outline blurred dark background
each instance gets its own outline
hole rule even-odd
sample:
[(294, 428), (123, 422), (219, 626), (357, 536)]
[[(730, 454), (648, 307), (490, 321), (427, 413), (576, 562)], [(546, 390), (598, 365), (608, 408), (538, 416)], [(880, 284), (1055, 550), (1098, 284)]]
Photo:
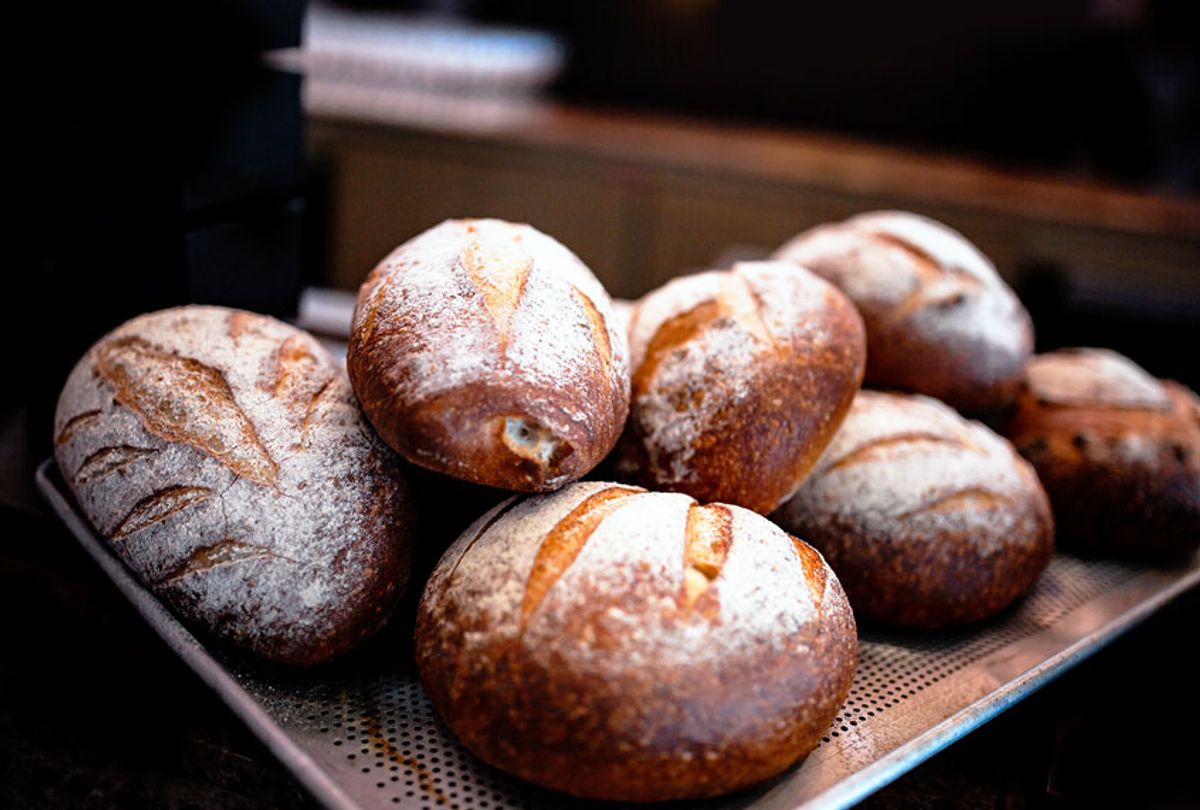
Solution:
[(494, 2), (460, 3), (487, 19), (551, 27), (565, 33), (572, 55), (558, 91), (562, 96), (840, 131), (886, 141), (980, 156), (1015, 166), (1066, 170), (1195, 194), (1200, 188), (1200, 5), (1183, 0), (1067, 0), (1051, 3), (1023, 0), (1002, 3), (908, 2), (775, 3), (764, 0), (721, 2), (714, 0), (618, 0), (604, 3)]

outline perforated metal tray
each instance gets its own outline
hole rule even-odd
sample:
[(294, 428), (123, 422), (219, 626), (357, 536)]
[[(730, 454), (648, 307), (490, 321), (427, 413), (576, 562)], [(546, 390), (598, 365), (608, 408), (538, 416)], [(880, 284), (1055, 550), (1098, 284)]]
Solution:
[[(754, 808), (845, 807), (865, 797), (1087, 657), (1200, 579), (1200, 554), (1186, 565), (1170, 569), (1139, 568), (1111, 562), (1085, 561), (1059, 554), (1032, 594), (994, 621), (966, 631), (929, 636), (863, 633), (859, 662), (849, 698), (819, 747), (799, 764), (762, 788), (702, 804), (707, 808)], [(260, 663), (212, 640), (199, 641), (149, 592), (97, 536), (75, 506), (51, 461), (37, 471), (40, 490), (85, 548), (173, 650), (233, 709), (320, 802), (331, 808), (444, 808), (448, 810), (519, 808), (612, 807), (608, 804), (582, 802), (524, 784), (484, 765), (463, 749), (436, 717), (414, 673), (403, 637), (387, 633), (344, 661), (310, 671), (295, 671)]]

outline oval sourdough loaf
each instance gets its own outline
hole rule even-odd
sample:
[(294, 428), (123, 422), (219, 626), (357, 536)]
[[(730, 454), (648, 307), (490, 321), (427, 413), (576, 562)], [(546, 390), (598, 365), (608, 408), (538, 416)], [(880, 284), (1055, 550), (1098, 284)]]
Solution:
[(711, 271), (676, 279), (640, 299), (630, 324), (631, 353), (634, 370), (630, 418), (616, 467), (622, 474), (635, 469), (638, 481), (646, 486), (684, 492), (701, 500), (734, 503), (766, 514), (795, 489), (835, 433), (863, 376), (865, 342), (862, 322), (850, 301), (829, 283), (808, 272), (784, 263), (744, 262), (727, 271)]
[(386, 441), (409, 460), (434, 471), (509, 490), (538, 491), (554, 489), (587, 473), (610, 451), (619, 436), (628, 410), (629, 380), (626, 338), (613, 314), (607, 294), (588, 268), (559, 242), (529, 226), (493, 220), (456, 220), (443, 223), (400, 246), (377, 266), (360, 289), (346, 362), (354, 389), (369, 418)]
[(310, 335), (268, 317), (213, 307), (187, 306), (144, 315), (127, 322), (97, 342), (73, 369), (61, 394), (55, 418), (55, 453), (59, 468), (85, 514), (135, 572), (186, 619), (263, 656), (288, 663), (312, 664), (346, 651), (372, 634), (386, 621), (406, 583), (410, 556), (409, 505), (399, 460), (373, 433), (355, 402), (344, 373)]
[(1026, 383), (1004, 432), (1037, 470), (1053, 504), (1061, 544), (1083, 552), (1148, 558), (1187, 555), (1200, 546), (1200, 403), (1194, 393), (1177, 384), (1157, 380), (1127, 358), (1106, 349), (1072, 349), (1036, 356), (1028, 366)]
[(1033, 345), (1032, 324), (1027, 312), (997, 273), (992, 263), (961, 234), (933, 220), (906, 212), (877, 212), (856, 216), (842, 223), (823, 225), (800, 234), (777, 251), (775, 258), (800, 264), (836, 284), (858, 307), (866, 324), (868, 347), (866, 385), (928, 394), (968, 413), (999, 409), (1014, 398)]
[(737, 789), (777, 774), (816, 745), (848, 693), (856, 652), (856, 626), (838, 581), (817, 553), (749, 510), (718, 504), (702, 506), (683, 494), (656, 493), (608, 483), (582, 482), (550, 495), (508, 500), (481, 518), (447, 551), (427, 585), (418, 614), (415, 649), (420, 674), (436, 709), (468, 748), (493, 765), (539, 784), (584, 797), (641, 801), (703, 797)]
[(772, 517), (788, 531), (806, 539), (824, 554), (844, 585), (858, 619), (898, 626), (931, 628), (977, 621), (996, 613), (1033, 587), (1052, 556), (1054, 530), (1049, 504), (1032, 468), (1000, 437), (977, 422), (969, 422), (941, 403), (924, 397), (863, 391), (858, 395), (841, 430), (798, 493)]

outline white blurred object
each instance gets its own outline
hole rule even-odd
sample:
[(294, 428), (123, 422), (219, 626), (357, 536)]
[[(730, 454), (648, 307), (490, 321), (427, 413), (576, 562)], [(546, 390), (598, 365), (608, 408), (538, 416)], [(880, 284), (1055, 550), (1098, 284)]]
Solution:
[(556, 78), (565, 64), (566, 50), (561, 40), (547, 33), (417, 17), (394, 12), (364, 12), (338, 9), (314, 2), (306, 15), (303, 48), (274, 53), (271, 60), (286, 67), (295, 68), (318, 81), (349, 85), (401, 85), (418, 90), (480, 94), (523, 94), (540, 90)]

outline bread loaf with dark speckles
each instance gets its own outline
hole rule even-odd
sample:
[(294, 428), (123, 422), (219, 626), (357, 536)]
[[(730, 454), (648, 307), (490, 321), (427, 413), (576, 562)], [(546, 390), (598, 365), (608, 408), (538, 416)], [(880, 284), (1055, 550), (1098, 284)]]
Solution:
[(1005, 433), (1037, 470), (1050, 496), (1062, 545), (1084, 553), (1147, 559), (1181, 557), (1200, 547), (1200, 402), (1194, 393), (1175, 383), (1157, 380), (1128, 359), (1112, 351), (1097, 349), (1070, 349), (1037, 356), (1031, 361), (1017, 406), (1005, 428)]

